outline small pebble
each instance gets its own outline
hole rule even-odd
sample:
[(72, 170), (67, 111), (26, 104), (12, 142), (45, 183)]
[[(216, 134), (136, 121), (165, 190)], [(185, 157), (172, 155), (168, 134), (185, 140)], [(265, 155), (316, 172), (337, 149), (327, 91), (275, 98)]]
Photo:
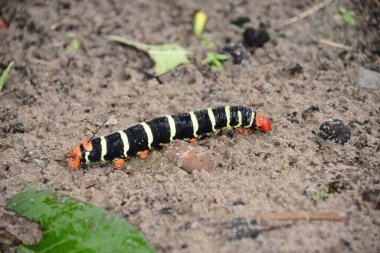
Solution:
[(247, 60), (250, 58), (250, 54), (242, 45), (236, 44), (230, 44), (232, 43), (228, 44), (223, 48), (222, 53), (226, 53), (230, 55), (232, 59), (234, 64), (239, 64), (243, 62), (241, 61)]
[(298, 63), (296, 63), (296, 64), (290, 67), (289, 69), (289, 73), (291, 76), (295, 76), (297, 74), (302, 74), (303, 72), (303, 67)]
[(376, 210), (380, 210), (380, 189), (369, 189), (371, 190), (367, 190), (362, 193), (362, 197), (363, 201), (369, 202), (371, 208)]
[(321, 124), (321, 125), (319, 129), (319, 136), (325, 140), (330, 140), (338, 144), (342, 144), (342, 145), (349, 141), (351, 137), (351, 131), (348, 125), (343, 122), (342, 120), (336, 119), (331, 119)]
[(256, 220), (252, 220), (250, 221), (244, 218), (235, 218), (230, 221), (229, 228), (229, 234), (228, 236), (229, 240), (239, 240), (243, 238), (255, 238), (263, 231), (252, 227), (252, 225), (257, 225), (257, 221)]
[(376, 89), (380, 88), (380, 73), (361, 67), (357, 69), (352, 69), (348, 71), (348, 76), (351, 82), (360, 86), (364, 88), (371, 89)]
[(270, 40), (270, 38), (268, 32), (263, 29), (255, 30), (257, 29), (251, 28), (247, 28), (244, 32), (243, 34), (244, 42), (248, 47), (255, 48), (261, 47)]
[(18, 133), (25, 133), (25, 129), (22, 123), (16, 123), (12, 125), (12, 130), (13, 134)]
[(231, 24), (235, 25), (239, 27), (242, 27), (245, 23), (249, 23), (250, 22), (250, 18), (249, 17), (241, 16), (243, 17), (239, 17), (236, 19), (231, 21)]

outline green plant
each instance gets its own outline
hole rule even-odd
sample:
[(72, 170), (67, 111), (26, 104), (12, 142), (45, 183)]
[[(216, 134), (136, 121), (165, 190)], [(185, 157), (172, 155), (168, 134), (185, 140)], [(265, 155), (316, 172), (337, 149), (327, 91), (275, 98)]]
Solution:
[(334, 17), (335, 20), (340, 21), (338, 20), (342, 20), (347, 24), (353, 26), (357, 25), (356, 24), (356, 21), (354, 17), (355, 16), (355, 12), (351, 10), (347, 10), (346, 7), (342, 6), (338, 8), (338, 12)]
[(71, 42), (67, 45), (65, 49), (68, 51), (73, 52), (77, 51), (80, 47), (80, 43), (79, 39), (78, 39), (76, 34), (72, 32), (68, 32), (64, 35), (68, 38), (71, 39)]
[(326, 199), (328, 195), (324, 190), (320, 190), (320, 191), (316, 193), (314, 199), (317, 200), (324, 200)]
[(197, 11), (195, 14), (194, 19), (194, 34), (199, 37), (203, 33), (205, 25), (207, 21), (207, 15), (205, 12), (201, 11)]
[(14, 64), (13, 60), (12, 62), (9, 63), (9, 64), (2, 74), (1, 73), (0, 80), (0, 93), (2, 89), (6, 79), (11, 69)]
[(202, 41), (201, 39), (201, 48), (211, 49), (212, 50), (216, 50), (217, 47), (216, 46), (211, 40), (208, 34), (207, 35), (206, 33), (201, 36)]
[(224, 68), (222, 62), (223, 61), (225, 61), (229, 59), (229, 56), (228, 56), (224, 54), (220, 54), (209, 52), (208, 54), (207, 52), (207, 57), (202, 61), (202, 65), (211, 64), (211, 70), (215, 72), (218, 71), (224, 70)]

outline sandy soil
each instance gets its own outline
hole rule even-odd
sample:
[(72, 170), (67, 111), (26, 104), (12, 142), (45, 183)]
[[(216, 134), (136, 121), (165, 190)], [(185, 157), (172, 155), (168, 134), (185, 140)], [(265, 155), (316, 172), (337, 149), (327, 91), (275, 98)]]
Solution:
[[(28, 243), (37, 242), (40, 235), (38, 227), (4, 209), (7, 202), (24, 187), (30, 185), (63, 193), (108, 209), (126, 218), (146, 236), (160, 252), (293, 252), (297, 251), (330, 252), (380, 252), (380, 211), (372, 208), (362, 198), (363, 191), (380, 189), (380, 96), (379, 87), (367, 90), (350, 81), (349, 74), (359, 66), (380, 72), (380, 64), (373, 33), (362, 26), (354, 28), (337, 23), (333, 18), (337, 7), (335, 3), (301, 21), (282, 29), (275, 29), (291, 17), (310, 7), (312, 3), (297, 4), (293, 1), (214, 1), (206, 3), (187, 1), (1, 1), (0, 14), (9, 22), (9, 28), (0, 30), (0, 57), (1, 71), (13, 59), (15, 64), (0, 97), (0, 187), (0, 229), (12, 232)], [(251, 106), (272, 118), (273, 131), (269, 134), (240, 135), (236, 133), (227, 134), (201, 141), (201, 145), (222, 156), (225, 162), (221, 168), (189, 174), (175, 168), (165, 159), (157, 155), (145, 161), (132, 158), (124, 171), (115, 171), (110, 164), (71, 171), (66, 164), (53, 159), (62, 159), (68, 150), (90, 136), (92, 130), (109, 117), (116, 117), (117, 123), (101, 129), (99, 134), (104, 135), (147, 119), (226, 104)], [(242, 43), (241, 32), (230, 26), (230, 21), (241, 16), (250, 16), (251, 22), (245, 26), (258, 27), (260, 22), (267, 26), (272, 40), (239, 66), (227, 61), (225, 71), (214, 74), (200, 64), (201, 54), (197, 53), (191, 62), (158, 79), (150, 79), (140, 71), (153, 65), (144, 53), (107, 41), (106, 35), (125, 35), (146, 43), (177, 42), (194, 52), (199, 52), (199, 41), (192, 35), (192, 13), (201, 8), (210, 15), (206, 30), (221, 49), (227, 41)], [(291, 222), (291, 226), (261, 233), (255, 238), (231, 239), (231, 225), (236, 218), (253, 219), (257, 213), (309, 212), (340, 212), (349, 216), (346, 222), (312, 221)], [(320, 124), (331, 118), (341, 119), (348, 124), (352, 132), (351, 140), (344, 145), (324, 141), (317, 135)], [(81, 50), (69, 54), (65, 48), (70, 41), (64, 34), (73, 31), (81, 42)], [(352, 46), (354, 51), (346, 51), (317, 43), (319, 37)], [(351, 7), (351, 1), (340, 1)]]

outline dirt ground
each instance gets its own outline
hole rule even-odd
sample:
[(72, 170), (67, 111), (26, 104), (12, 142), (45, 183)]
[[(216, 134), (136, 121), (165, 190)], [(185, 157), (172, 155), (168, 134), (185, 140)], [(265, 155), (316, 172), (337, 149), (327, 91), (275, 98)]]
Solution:
[[(124, 217), (147, 237), (159, 252), (380, 252), (380, 210), (362, 198), (364, 191), (380, 191), (380, 83), (373, 89), (361, 88), (350, 76), (360, 67), (380, 72), (379, 50), (375, 32), (364, 25), (352, 27), (333, 20), (338, 7), (335, 1), (316, 13), (291, 25), (278, 29), (285, 21), (312, 6), (313, 1), (145, 1), (69, 1), (0, 1), (0, 14), (9, 24), (8, 28), (0, 30), (0, 55), (1, 73), (12, 59), (16, 63), (0, 96), (0, 231), (9, 231), (27, 243), (36, 243), (42, 235), (37, 226), (4, 209), (15, 194), (28, 185), (60, 192), (110, 210)], [(147, 160), (131, 159), (124, 170), (114, 170), (112, 165), (96, 165), (74, 171), (58, 159), (64, 159), (66, 152), (86, 138), (107, 118), (115, 117), (118, 123), (101, 128), (99, 134), (104, 135), (159, 116), (219, 106), (228, 104), (250, 106), (271, 117), (273, 129), (269, 134), (240, 135), (236, 133), (224, 134), (201, 141), (200, 145), (223, 157), (225, 163), (218, 169), (188, 174), (174, 167), (158, 154)], [(241, 64), (226, 62), (224, 71), (213, 73), (199, 63), (203, 57), (198, 40), (192, 33), (193, 12), (203, 9), (209, 16), (206, 31), (219, 48), (223, 48), (227, 41), (237, 44), (242, 42), (242, 32), (229, 22), (239, 17), (247, 16), (252, 20), (244, 26), (258, 27), (261, 22), (267, 27), (271, 40)], [(153, 65), (144, 53), (109, 41), (106, 35), (124, 35), (149, 44), (176, 42), (196, 53), (190, 62), (159, 78), (150, 78), (141, 70), (149, 70)], [(253, 220), (258, 213), (279, 213), (302, 212), (308, 214), (337, 211), (348, 216), (346, 222), (316, 221), (285, 222), (290, 226), (263, 232), (258, 235), (235, 238), (233, 232), (238, 218)], [(342, 119), (349, 127), (353, 135), (347, 144), (341, 145), (321, 139), (318, 135), (319, 125), (331, 118)], [(82, 44), (77, 52), (68, 52), (65, 48), (70, 42), (66, 32), (74, 32)], [(341, 43), (354, 49), (350, 51), (318, 43), (320, 38)], [(339, 1), (350, 8), (358, 7), (350, 1)], [(273, 225), (272, 221), (262, 221), (261, 226)]]

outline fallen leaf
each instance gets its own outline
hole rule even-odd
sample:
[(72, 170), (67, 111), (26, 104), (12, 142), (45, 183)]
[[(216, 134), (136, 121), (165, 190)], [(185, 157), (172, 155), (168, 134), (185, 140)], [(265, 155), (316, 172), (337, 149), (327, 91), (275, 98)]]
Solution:
[(109, 36), (109, 39), (113, 41), (128, 45), (129, 46), (134, 47), (142, 51), (146, 52), (155, 63), (154, 72), (154, 76), (159, 76), (164, 74), (174, 69), (180, 65), (188, 62), (188, 57), (190, 53), (184, 48), (177, 44), (150, 45), (142, 43), (120, 36)]
[(101, 208), (96, 207), (90, 204), (79, 201), (64, 195), (51, 192), (38, 190), (34, 188), (28, 188), (14, 196), (14, 197), (7, 206), (8, 209), (13, 211), (29, 220), (39, 223), (44, 233), (40, 242), (34, 245), (27, 245), (23, 244), (19, 246), (17, 252), (154, 252), (153, 248), (143, 236), (125, 220), (116, 215)]

